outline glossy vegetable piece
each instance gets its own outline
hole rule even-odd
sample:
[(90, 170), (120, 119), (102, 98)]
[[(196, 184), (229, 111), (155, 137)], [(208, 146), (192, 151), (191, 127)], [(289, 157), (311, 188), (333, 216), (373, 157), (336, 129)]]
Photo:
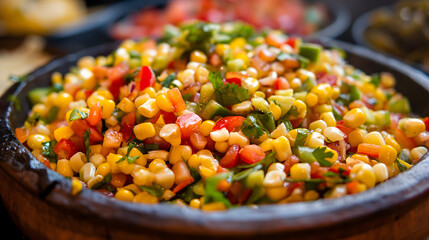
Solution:
[(234, 144), (229, 147), (226, 153), (219, 162), (220, 166), (224, 167), (225, 168), (231, 168), (237, 166), (239, 162), (239, 155), (240, 147), (238, 144)]
[(300, 55), (308, 59), (312, 62), (317, 62), (319, 59), (320, 54), (322, 50), (322, 48), (320, 45), (311, 43), (302, 43), (299, 47), (299, 55)]
[(137, 76), (137, 85), (139, 90), (141, 91), (148, 87), (153, 87), (156, 81), (156, 78), (154, 73), (152, 69), (148, 66), (142, 66), (141, 70), (140, 71)]
[(176, 122), (176, 124), (180, 127), (181, 135), (182, 139), (189, 139), (192, 133), (197, 132), (202, 121), (201, 117), (194, 113), (189, 113), (184, 115), (179, 116)]
[(265, 153), (263, 149), (257, 145), (246, 145), (245, 147), (241, 149), (240, 153), (240, 157), (241, 161), (246, 162), (244, 163), (253, 164), (262, 161), (265, 157)]
[(223, 128), (225, 128), (230, 132), (234, 132), (239, 131), (242, 124), (245, 119), (244, 117), (240, 116), (227, 116), (217, 121), (215, 125), (212, 130), (213, 131), (219, 130)]
[(87, 131), (90, 131), (90, 138), (91, 144), (97, 143), (103, 141), (103, 137), (95, 128), (90, 126), (86, 119), (76, 119), (78, 120), (74, 120), (71, 126), (72, 129), (76, 135), (83, 138), (83, 134)]
[(206, 106), (200, 111), (200, 115), (205, 119), (212, 119), (216, 116), (228, 116), (232, 115), (230, 111), (218, 103), (214, 100), (210, 100)]
[(119, 64), (107, 70), (107, 74), (108, 80), (110, 83), (109, 90), (112, 94), (115, 100), (116, 99), (117, 99), (119, 95), (119, 91), (120, 87), (124, 85), (124, 77), (127, 73), (129, 69), (129, 68), (126, 64), (122, 63)]
[(93, 126), (97, 125), (101, 120), (101, 117), (102, 107), (101, 107), (99, 102), (98, 102), (90, 108), (90, 112), (89, 112), (87, 120), (90, 125)]
[(364, 143), (362, 143), (358, 145), (357, 153), (360, 153), (365, 154), (371, 157), (378, 158), (380, 150), (381, 147), (379, 145)]
[(168, 91), (167, 94), (174, 108), (175, 113), (176, 112), (180, 112), (186, 110), (186, 105), (181, 94), (180, 90), (177, 88), (173, 88)]
[(58, 159), (70, 159), (74, 154), (78, 152), (78, 147), (71, 141), (67, 139), (63, 138), (55, 145), (54, 150), (54, 151), (57, 155)]
[(133, 133), (133, 128), (135, 124), (135, 112), (131, 112), (127, 114), (121, 119), (121, 132), (123, 136), (123, 140), (126, 141), (131, 140), (134, 138)]
[(49, 87), (44, 87), (42, 88), (35, 88), (29, 91), (28, 93), (28, 97), (32, 106), (33, 106), (38, 103), (42, 103), (44, 98), (51, 92), (51, 88)]

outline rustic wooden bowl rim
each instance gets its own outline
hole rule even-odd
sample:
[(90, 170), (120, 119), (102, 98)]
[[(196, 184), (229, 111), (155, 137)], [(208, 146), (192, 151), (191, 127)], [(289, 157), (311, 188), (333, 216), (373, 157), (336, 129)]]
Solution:
[[(71, 183), (56, 172), (45, 168), (15, 137), (11, 124), (14, 120), (12, 116), (16, 113), (14, 105), (6, 100), (10, 94), (19, 94), (27, 83), (23, 82), (13, 86), (2, 96), (0, 114), (0, 134), (2, 138), (0, 149), (0, 168), (36, 197), (45, 200), (54, 207), (60, 209), (66, 213), (71, 213), (96, 220), (113, 222), (119, 227), (134, 229), (154, 229), (159, 231), (170, 232), (214, 235), (237, 234), (246, 235), (279, 232), (296, 232), (364, 221), (391, 212), (393, 208), (399, 211), (405, 211), (428, 197), (429, 191), (429, 161), (427, 157), (409, 170), (379, 185), (360, 194), (347, 196), (337, 199), (326, 199), (310, 202), (270, 205), (255, 207), (239, 207), (226, 211), (209, 213), (189, 208), (166, 204), (150, 205), (129, 203), (106, 198), (97, 192), (86, 189), (79, 195), (74, 197), (70, 195)], [(317, 40), (327, 46), (338, 46), (350, 54), (362, 56), (395, 69), (409, 76), (429, 93), (429, 78), (421, 72), (394, 59), (372, 52), (367, 49), (338, 41), (323, 39)], [(51, 71), (61, 65), (75, 61), (80, 57), (93, 54), (98, 55), (113, 49), (117, 44), (105, 46), (100, 46), (63, 57), (55, 60), (29, 74), (28, 82), (38, 79), (41, 74)]]

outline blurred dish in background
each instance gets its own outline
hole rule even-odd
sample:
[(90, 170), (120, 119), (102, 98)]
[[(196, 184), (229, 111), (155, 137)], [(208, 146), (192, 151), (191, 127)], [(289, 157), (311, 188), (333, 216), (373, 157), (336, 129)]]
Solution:
[(128, 17), (112, 26), (111, 33), (114, 39), (120, 40), (145, 36), (158, 36), (162, 35), (163, 27), (167, 24), (176, 25), (184, 21), (195, 19), (217, 23), (238, 20), (251, 24), (257, 29), (269, 28), (281, 30), (289, 34), (302, 35), (309, 35), (321, 29), (326, 26), (332, 21), (328, 9), (325, 4), (319, 2), (309, 3), (308, 1), (292, 0), (274, 0), (270, 1), (262, 0), (243, 1), (235, 0), (172, 0), (163, 8), (145, 8), (132, 14)]
[(390, 7), (386, 7), (374, 10), (360, 17), (355, 23), (352, 30), (354, 39), (358, 43), (395, 56), (412, 64), (429, 73), (429, 0), (403, 0)]
[(5, 50), (7, 49), (0, 50), (0, 92), (3, 92), (13, 83), (8, 80), (9, 75), (24, 75), (36, 68), (44, 64), (50, 60), (51, 56), (43, 51), (45, 46), (45, 42), (43, 38), (36, 36), (30, 36), (25, 38), (22, 43), (18, 47), (11, 49)]
[(86, 10), (85, 3), (80, 0), (0, 0), (0, 33), (3, 35), (10, 35), (19, 36), (31, 34), (45, 35), (66, 25), (74, 23), (83, 18), (86, 14)]

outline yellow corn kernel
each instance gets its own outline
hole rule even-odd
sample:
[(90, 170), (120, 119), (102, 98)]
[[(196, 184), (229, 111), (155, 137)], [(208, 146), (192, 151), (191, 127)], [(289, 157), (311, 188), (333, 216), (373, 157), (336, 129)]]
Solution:
[(63, 84), (63, 78), (61, 73), (59, 72), (54, 72), (51, 77), (51, 81), (52, 85), (59, 84)]
[(202, 210), (207, 211), (223, 211), (227, 209), (224, 203), (220, 202), (213, 202), (211, 203), (203, 204), (201, 208)]
[(135, 107), (137, 108), (144, 104), (147, 100), (151, 99), (149, 95), (149, 94), (146, 93), (146, 94), (141, 95), (137, 97), (134, 101)]
[(156, 100), (152, 98), (150, 99), (149, 99), (144, 103), (140, 106), (138, 108), (138, 112), (142, 115), (148, 118), (151, 118), (155, 116), (160, 110), (156, 103)]
[(154, 159), (149, 165), (149, 170), (153, 173), (157, 173), (165, 169), (166, 167), (167, 169), (167, 166), (164, 160), (160, 159)]
[(193, 168), (198, 169), (201, 164), (201, 160), (197, 154), (193, 154), (188, 160), (187, 162), (189, 167)]
[(244, 38), (240, 37), (239, 38), (235, 38), (229, 45), (231, 49), (242, 48), (245, 46), (246, 42), (246, 40)]
[(328, 127), (323, 130), (323, 134), (327, 140), (327, 141), (334, 142), (339, 141), (344, 139), (345, 135), (343, 132), (336, 127)]
[(283, 186), (285, 178), (286, 178), (286, 173), (282, 170), (272, 170), (268, 172), (267, 173), (264, 178), (263, 183), (264, 186), (267, 187), (279, 187)]
[(366, 120), (366, 116), (364, 112), (359, 108), (355, 108), (353, 109), (352, 109), (345, 114), (343, 118), (345, 125), (351, 128), (357, 128), (363, 124), (364, 124)]
[(297, 130), (298, 129), (292, 129), (291, 132), (290, 130), (286, 136), (289, 141), (291, 146), (294, 146), (295, 141), (298, 133)]
[(134, 198), (134, 202), (138, 203), (151, 204), (157, 204), (159, 202), (158, 198), (145, 191), (138, 193)]
[(246, 145), (248, 145), (249, 141), (247, 137), (242, 134), (241, 134), (238, 132), (231, 132), (228, 140), (228, 144), (231, 145), (238, 144), (239, 146), (243, 148)]
[(251, 77), (249, 77), (242, 80), (242, 87), (248, 90), (249, 95), (251, 95), (253, 94), (259, 89), (260, 85), (259, 81), (255, 78)]
[(174, 112), (174, 108), (171, 102), (168, 97), (164, 94), (159, 94), (161, 95), (156, 96), (156, 104), (159, 108), (160, 109), (166, 112)]
[(385, 143), (383, 138), (380, 132), (374, 131), (369, 133), (364, 136), (363, 141), (365, 143), (373, 144), (381, 146), (385, 145)]
[(72, 179), (71, 192), (72, 196), (75, 196), (81, 192), (83, 188), (82, 182), (76, 179)]
[(307, 113), (307, 107), (305, 103), (303, 101), (299, 100), (295, 100), (292, 105), (296, 107), (297, 111), (299, 114), (298, 118), (305, 118), (305, 117)]
[(412, 158), (413, 162), (416, 162), (422, 158), (424, 154), (425, 154), (429, 151), (428, 150), (427, 148), (423, 146), (418, 146), (420, 147), (416, 147), (411, 150), (411, 160)]
[(368, 156), (364, 154), (355, 154), (350, 157), (356, 160), (358, 160), (367, 164), (370, 164), (370, 160)]
[(215, 122), (210, 120), (205, 120), (207, 121), (202, 122), (200, 126), (199, 125), (199, 130), (202, 135), (205, 136), (209, 136), (210, 134), (210, 133), (215, 125)]
[(320, 103), (325, 103), (328, 98), (330, 98), (331, 92), (332, 92), (332, 88), (329, 84), (325, 83), (321, 83), (323, 84), (319, 84), (315, 87), (311, 89), (311, 93), (317, 95), (319, 104)]
[(92, 187), (99, 183), (102, 182), (102, 181), (104, 177), (100, 175), (96, 175), (91, 179), (89, 180), (87, 184), (89, 189), (90, 189), (94, 188)]
[(171, 169), (166, 166), (164, 169), (157, 173), (156, 174), (156, 183), (157, 183), (162, 186), (166, 189), (170, 189), (173, 185), (175, 180), (175, 175)]
[(231, 112), (236, 115), (246, 115), (250, 113), (253, 109), (253, 107), (250, 101), (243, 101), (243, 102), (236, 104), (231, 107)]
[(359, 164), (354, 165), (350, 173), (350, 176), (352, 180), (356, 180), (366, 185), (367, 188), (373, 188), (376, 182), (376, 176), (375, 176), (373, 168), (369, 165), (364, 163), (361, 163)]
[(95, 60), (94, 57), (90, 56), (85, 56), (81, 58), (80, 58), (77, 63), (77, 64), (79, 67), (80, 68), (89, 68), (89, 69), (93, 68), (95, 64)]
[(138, 193), (142, 192), (139, 187), (139, 186), (133, 183), (132, 183), (130, 184), (129, 184), (125, 186), (122, 187), (125, 189), (130, 190), (135, 193), (137, 194)]
[(165, 190), (162, 196), (160, 197), (163, 199), (168, 201), (169, 200), (175, 196), (175, 193), (173, 191), (169, 190)]
[(73, 96), (66, 92), (60, 92), (62, 93), (58, 93), (56, 101), (54, 105), (59, 107), (60, 108), (66, 109), (70, 106), (69, 105), (73, 100)]
[(144, 168), (140, 168), (133, 170), (134, 171), (130, 174), (133, 176), (133, 180), (134, 184), (139, 185), (148, 185), (152, 184), (155, 180), (156, 177), (154, 173), (150, 172), (148, 169)]
[(314, 107), (318, 102), (318, 96), (315, 94), (310, 92), (310, 93), (307, 94), (306, 98), (306, 102), (309, 107)]
[(348, 136), (348, 140), (351, 146), (354, 147), (358, 146), (359, 144), (363, 142), (364, 137), (365, 133), (364, 131), (359, 129), (354, 129)]
[(270, 133), (270, 136), (275, 139), (280, 137), (282, 136), (286, 136), (288, 132), (284, 123), (281, 123), (281, 124), (277, 126), (277, 128)]
[(382, 146), (381, 146), (379, 154), (379, 161), (387, 165), (391, 165), (395, 160), (397, 155), (397, 152), (392, 146), (388, 145), (384, 145)]
[(200, 199), (194, 198), (196, 199), (192, 199), (189, 204), (190, 207), (198, 209), (201, 207), (201, 203)]
[(180, 161), (188, 161), (192, 154), (192, 150), (190, 146), (186, 145), (181, 145), (177, 146), (173, 146), (170, 151), (169, 162), (172, 164), (174, 164)]
[(117, 107), (122, 110), (122, 111), (126, 113), (133, 112), (135, 109), (134, 103), (129, 99), (125, 97), (126, 98), (124, 98), (118, 103)]
[(130, 202), (134, 200), (134, 194), (129, 190), (123, 188), (119, 188), (115, 195), (115, 198), (119, 200), (126, 201)]
[(38, 103), (33, 106), (32, 111), (34, 113), (38, 113), (43, 116), (45, 116), (49, 110), (46, 105), (42, 104), (43, 103)]
[(373, 169), (376, 179), (377, 182), (382, 182), (388, 179), (389, 177), (389, 175), (387, 167), (384, 163), (378, 163), (373, 166)]
[(282, 136), (278, 138), (274, 140), (273, 140), (272, 144), (274, 149), (276, 152), (276, 158), (281, 162), (282, 162), (288, 159), (292, 154), (291, 147), (289, 141), (285, 136)]
[(88, 90), (94, 89), (97, 83), (95, 79), (94, 74), (90, 69), (86, 68), (82, 68), (79, 70), (79, 74), (80, 80), (81, 78), (83, 82), (82, 84), (82, 88)]
[(142, 140), (146, 139), (147, 138), (153, 137), (156, 135), (156, 131), (154, 126), (153, 124), (148, 122), (144, 122), (135, 126), (133, 130), (135, 135), (137, 139)]
[(278, 105), (273, 102), (271, 102), (269, 106), (269, 109), (270, 111), (273, 115), (274, 120), (276, 120), (280, 119), (281, 115), (282, 114), (281, 109)]
[(220, 57), (221, 56), (224, 54), (225, 50), (230, 49), (230, 46), (226, 44), (217, 44), (215, 48), (216, 55), (217, 53)]
[(268, 113), (270, 110), (268, 102), (263, 98), (261, 97), (255, 97), (250, 99), (252, 104), (255, 108), (256, 109), (266, 113)]
[(215, 142), (215, 148), (218, 152), (223, 153), (225, 153), (227, 150), (229, 146), (229, 145), (227, 141), (217, 141), (219, 142)]
[(320, 119), (324, 121), (327, 125), (328, 127), (332, 127), (336, 126), (336, 121), (334, 116), (332, 112), (325, 112), (320, 115)]
[(60, 141), (62, 138), (69, 139), (72, 135), (73, 137), (74, 133), (70, 126), (64, 126), (66, 127), (62, 127), (55, 129), (54, 134), (54, 138), (55, 136), (56, 141)]
[(141, 151), (136, 148), (132, 148), (132, 149), (129, 154), (130, 157), (138, 157), (135, 161), (134, 163), (138, 165), (145, 166), (146, 166), (147, 160), (144, 155), (144, 154), (140, 152)]
[(106, 98), (102, 96), (95, 93), (92, 94), (88, 97), (86, 101), (87, 101), (87, 104), (89, 108), (90, 108), (96, 104), (99, 103), (101, 106), (102, 101), (106, 99)]
[(287, 188), (282, 186), (277, 186), (279, 187), (271, 187), (266, 189), (266, 194), (270, 199), (274, 201), (278, 201), (286, 197), (288, 193), (288, 192)]
[(70, 159), (70, 166), (73, 171), (77, 173), (81, 168), (87, 161), (87, 158), (85, 154), (81, 152), (76, 152)]
[(48, 136), (40, 134), (30, 134), (27, 140), (27, 144), (32, 150), (41, 149), (42, 149), (42, 143), (45, 142), (50, 141), (50, 139)]
[(297, 163), (292, 166), (290, 170), (290, 177), (295, 180), (303, 180), (310, 179), (310, 175), (311, 169), (310, 164), (306, 163)]
[(117, 167), (121, 172), (125, 174), (129, 174), (133, 171), (135, 164), (133, 163), (129, 163), (128, 160), (124, 159), (126, 160), (121, 161), (116, 163)]
[(271, 151), (273, 149), (273, 145), (272, 144), (274, 140), (271, 138), (269, 138), (265, 140), (260, 144), (259, 143), (259, 147), (260, 147), (265, 151), (263, 152)]
[(401, 150), (401, 148), (398, 142), (394, 139), (392, 135), (389, 134), (384, 137), (384, 140), (386, 144), (391, 146), (398, 152), (402, 151)]
[(172, 124), (167, 124), (163, 126), (158, 135), (168, 142), (173, 146), (177, 146), (180, 145), (181, 141), (181, 133), (180, 129), (178, 125), (174, 123), (170, 123)]
[(417, 118), (404, 118), (400, 120), (399, 119), (398, 125), (399, 129), (401, 129), (409, 139), (415, 137), (421, 133), (425, 131), (425, 125), (423, 121)]
[(317, 132), (313, 132), (307, 139), (305, 143), (308, 147), (316, 148), (320, 146), (323, 146), (325, 141), (325, 137), (321, 134)]
[(228, 140), (229, 136), (229, 132), (226, 128), (222, 128), (222, 129), (210, 132), (210, 136), (213, 141), (218, 142), (223, 142)]
[(109, 154), (106, 158), (107, 161), (110, 165), (112, 174), (113, 173), (119, 173), (121, 172), (119, 168), (118, 167), (116, 162), (120, 160), (123, 156), (121, 155), (110, 153)]
[(57, 172), (65, 177), (72, 177), (73, 175), (73, 171), (70, 164), (70, 161), (66, 159), (62, 159), (57, 161)]
[(309, 126), (309, 130), (315, 131), (315, 130), (319, 128), (320, 129), (323, 131), (327, 126), (326, 122), (322, 120), (318, 120), (311, 122)]
[(332, 106), (328, 104), (320, 104), (322, 105), (317, 105), (313, 107), (313, 111), (316, 113), (321, 113), (319, 114), (327, 113), (331, 113), (332, 115)]
[(161, 159), (165, 161), (167, 161), (168, 160), (169, 152), (168, 152), (164, 150), (151, 150), (153, 151), (149, 151), (148, 154), (144, 155), (147, 159)]
[(102, 100), (101, 103), (102, 108), (101, 117), (102, 119), (106, 119), (110, 117), (113, 113), (115, 108), (115, 102), (113, 100), (109, 100), (105, 99), (106, 100)]
[(97, 168), (102, 164), (106, 162), (106, 158), (102, 155), (98, 153), (91, 155), (89, 161), (89, 162), (93, 163), (96, 168), (97, 166)]
[(208, 77), (210, 72), (209, 71), (208, 69), (201, 65), (196, 69), (195, 75), (196, 81), (202, 83), (200, 84), (205, 84), (209, 81)]
[(106, 176), (107, 174), (111, 172), (111, 164), (107, 162), (104, 163), (98, 166), (95, 174), (96, 175)]
[(191, 62), (206, 63), (207, 61), (207, 56), (202, 52), (197, 50), (193, 50), (191, 54), (190, 59)]

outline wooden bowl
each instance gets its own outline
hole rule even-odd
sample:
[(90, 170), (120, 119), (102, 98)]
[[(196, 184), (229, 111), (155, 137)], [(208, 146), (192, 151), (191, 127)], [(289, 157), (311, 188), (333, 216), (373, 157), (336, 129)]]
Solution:
[[(282, 239), (422, 239), (429, 235), (429, 161), (427, 157), (409, 170), (365, 192), (340, 198), (279, 205), (267, 205), (256, 208), (240, 207), (226, 211), (209, 213), (189, 208), (166, 204), (152, 205), (136, 204), (110, 199), (95, 191), (84, 189), (80, 195), (74, 197), (70, 195), (71, 182), (55, 172), (44, 167), (14, 136), (14, 129), (22, 125), (30, 108), (26, 95), (29, 90), (37, 86), (48, 86), (51, 73), (58, 71), (65, 73), (82, 56), (107, 54), (117, 46), (109, 45), (94, 48), (73, 54), (53, 61), (30, 74), (27, 81), (13, 86), (1, 97), (0, 120), (0, 178), (0, 195), (11, 217), (27, 236), (36, 239), (192, 239), (200, 238), (211, 239), (217, 238), (230, 239), (254, 239), (259, 238)], [(356, 67), (368, 73), (390, 71), (397, 77), (397, 89), (408, 97), (415, 113), (422, 115), (429, 115), (429, 79), (423, 73), (395, 60), (359, 47), (332, 40), (318, 40), (326, 46), (338, 46), (347, 52), (347, 60)], [(21, 113), (5, 99), (11, 94), (15, 94), (21, 102)]]

